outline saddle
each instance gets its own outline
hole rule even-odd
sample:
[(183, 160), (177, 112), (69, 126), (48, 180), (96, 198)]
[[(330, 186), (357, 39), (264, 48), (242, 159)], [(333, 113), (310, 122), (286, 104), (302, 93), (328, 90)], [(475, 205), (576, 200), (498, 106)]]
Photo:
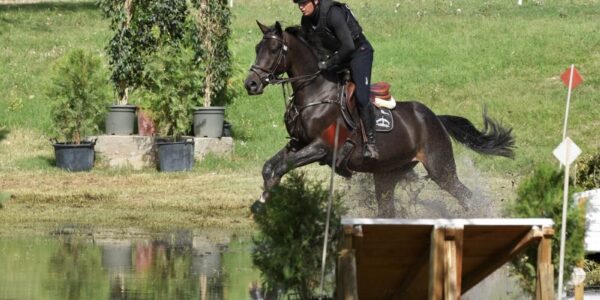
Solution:
[[(351, 177), (353, 171), (348, 168), (348, 162), (354, 150), (356, 145), (353, 138), (357, 131), (357, 124), (354, 118), (358, 118), (358, 114), (355, 101), (353, 97), (356, 87), (352, 81), (346, 80), (346, 84), (342, 86), (340, 98), (342, 115), (345, 122), (349, 129), (353, 132), (346, 140), (342, 146), (339, 157), (336, 162), (336, 170), (339, 175), (346, 177)], [(375, 108), (375, 130), (378, 132), (390, 132), (393, 128), (393, 117), (391, 111), (396, 106), (396, 102), (390, 93), (390, 84), (386, 82), (378, 82), (370, 86), (370, 100)]]
[[(393, 128), (393, 120), (391, 110), (395, 108), (396, 104), (396, 101), (390, 92), (391, 85), (386, 82), (378, 82), (370, 85), (370, 102), (375, 106), (375, 113), (376, 125), (375, 130), (378, 132), (390, 132)], [(356, 87), (352, 81), (347, 81), (345, 85), (342, 89), (341, 101), (342, 103), (342, 114), (345, 121), (349, 127), (353, 130), (357, 128), (356, 122), (353, 118), (353, 113), (356, 109), (356, 104), (353, 97)]]

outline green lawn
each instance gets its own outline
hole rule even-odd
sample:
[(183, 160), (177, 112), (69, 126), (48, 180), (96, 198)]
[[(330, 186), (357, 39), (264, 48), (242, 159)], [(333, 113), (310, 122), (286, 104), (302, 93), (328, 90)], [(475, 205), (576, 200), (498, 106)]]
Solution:
[[(526, 173), (534, 162), (552, 159), (551, 150), (561, 141), (566, 91), (558, 76), (574, 62), (587, 81), (573, 92), (573, 103), (569, 125), (570, 135), (586, 152), (596, 151), (600, 146), (600, 135), (596, 129), (600, 124), (600, 101), (594, 96), (600, 84), (596, 74), (600, 67), (600, 38), (597, 21), (600, 16), (600, 1), (572, 1), (568, 3), (528, 1), (521, 8), (511, 1), (429, 1), (348, 1), (361, 22), (367, 35), (376, 49), (373, 80), (393, 83), (393, 95), (398, 99), (416, 99), (431, 107), (436, 113), (462, 115), (481, 125), (481, 111), (486, 104), (491, 116), (514, 129), (518, 147), (516, 160), (511, 162), (501, 159), (476, 159), (485, 169)], [(45, 95), (53, 62), (71, 48), (82, 47), (103, 55), (110, 34), (107, 22), (92, 2), (52, 2), (41, 4), (13, 5), (0, 6), (1, 76), (0, 87), (0, 125), (12, 130), (26, 128), (45, 138), (49, 133), (48, 99)], [(232, 85), (238, 92), (234, 104), (227, 109), (227, 118), (234, 126), (237, 159), (235, 164), (223, 161), (212, 164), (215, 168), (222, 166), (234, 168), (241, 164), (254, 165), (263, 161), (284, 144), (286, 133), (282, 124), (283, 102), (280, 87), (270, 87), (262, 97), (248, 97), (241, 84), (254, 57), (253, 45), (261, 38), (255, 19), (270, 25), (277, 19), (290, 26), (298, 23), (299, 13), (294, 5), (286, 2), (249, 0), (237, 3), (234, 9), (232, 48), (236, 62)], [(457, 146), (459, 154), (467, 151)]]
[[(53, 2), (38, 4), (0, 5), (0, 138), (7, 136), (0, 144), (0, 189), (17, 197), (2, 203), (12, 214), (4, 216), (6, 224), (30, 221), (41, 216), (40, 224), (56, 224), (73, 217), (82, 222), (96, 222), (106, 226), (134, 226), (147, 219), (150, 228), (162, 227), (163, 221), (181, 224), (243, 227), (248, 225), (246, 206), (260, 193), (260, 170), (262, 163), (287, 142), (283, 121), (284, 103), (280, 87), (269, 87), (262, 96), (250, 97), (244, 92), (243, 81), (254, 58), (254, 45), (262, 38), (255, 20), (271, 25), (278, 19), (287, 27), (299, 23), (300, 13), (290, 0), (235, 0), (231, 47), (234, 59), (234, 72), (231, 83), (237, 97), (227, 109), (227, 120), (233, 124), (235, 154), (232, 159), (211, 158), (201, 163), (190, 174), (178, 176), (158, 175), (155, 170), (127, 171), (96, 170), (84, 177), (68, 174), (54, 168), (50, 137), (49, 100), (46, 95), (53, 63), (70, 49), (78, 47), (88, 49), (106, 58), (104, 49), (111, 35), (99, 9), (91, 2)], [(438, 113), (465, 116), (481, 127), (483, 107), (487, 105), (490, 116), (512, 128), (517, 142), (516, 160), (483, 157), (461, 146), (455, 148), (456, 155), (473, 159), (478, 170), (508, 180), (507, 176), (527, 174), (537, 162), (554, 160), (551, 153), (561, 140), (567, 90), (558, 76), (571, 64), (575, 64), (586, 81), (573, 92), (568, 135), (588, 154), (600, 150), (600, 76), (600, 0), (542, 1), (527, 1), (520, 7), (512, 0), (480, 0), (446, 1), (438, 0), (370, 1), (348, 0), (376, 51), (373, 80), (390, 82), (395, 99), (418, 99)], [(103, 198), (107, 204), (82, 205), (79, 210), (71, 211), (68, 205)], [(234, 213), (203, 215), (206, 207), (213, 209), (234, 207)], [(157, 206), (185, 214), (188, 219), (154, 211)], [(182, 176), (188, 184), (216, 183), (217, 187), (209, 188), (181, 185)], [(216, 200), (198, 202), (207, 195), (225, 199), (222, 205)], [(154, 195), (148, 192), (147, 185), (165, 187)], [(30, 211), (37, 202), (49, 211)], [(80, 184), (74, 191), (66, 189), (71, 181)], [(117, 188), (114, 177), (120, 178), (116, 183), (130, 183)], [(57, 201), (62, 196), (75, 202)], [(103, 213), (99, 214), (96, 205), (101, 205)], [(31, 177), (42, 183), (31, 183)]]

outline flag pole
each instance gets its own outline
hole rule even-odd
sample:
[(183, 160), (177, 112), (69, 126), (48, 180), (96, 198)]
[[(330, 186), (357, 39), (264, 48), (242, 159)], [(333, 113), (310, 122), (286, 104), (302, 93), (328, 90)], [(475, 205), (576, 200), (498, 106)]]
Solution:
[(566, 234), (567, 210), (568, 198), (569, 169), (570, 165), (569, 160), (569, 153), (570, 143), (566, 143), (565, 152), (565, 170), (564, 174), (563, 197), (562, 213), (561, 232), (560, 246), (559, 265), (559, 272), (557, 296), (556, 299), (558, 300), (562, 299), (562, 296), (564, 268), (565, 244)]
[(572, 90), (573, 79), (574, 73), (574, 64), (572, 64), (570, 69), (570, 73), (568, 89), (567, 101), (565, 114), (563, 131), (563, 135), (562, 140), (564, 141), (566, 137), (567, 130), (568, 118), (570, 106), (570, 101)]

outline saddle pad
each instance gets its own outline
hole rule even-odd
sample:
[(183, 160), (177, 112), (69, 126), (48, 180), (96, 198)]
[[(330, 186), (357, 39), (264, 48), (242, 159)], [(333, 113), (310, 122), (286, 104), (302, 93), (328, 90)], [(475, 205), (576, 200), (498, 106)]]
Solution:
[(393, 128), (394, 124), (393, 123), (393, 117), (392, 112), (390, 109), (384, 108), (379, 108), (375, 107), (374, 109), (375, 113), (375, 130), (378, 132), (390, 132)]
[(374, 107), (381, 108), (394, 109), (396, 105), (396, 100), (392, 97), (389, 98), (391, 99), (382, 99), (378, 97), (375, 97), (373, 102), (372, 100), (372, 103), (376, 106)]

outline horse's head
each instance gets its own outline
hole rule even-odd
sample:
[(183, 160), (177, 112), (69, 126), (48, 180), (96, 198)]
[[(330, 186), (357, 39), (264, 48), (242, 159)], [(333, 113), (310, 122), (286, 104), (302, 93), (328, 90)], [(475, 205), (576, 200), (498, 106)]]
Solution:
[(257, 21), (257, 23), (263, 34), (263, 38), (256, 46), (256, 58), (255, 62), (251, 67), (248, 75), (244, 83), (249, 95), (257, 95), (262, 93), (265, 86), (279, 75), (285, 72), (287, 68), (286, 63), (286, 58), (288, 46), (284, 38), (282, 27), (278, 21), (271, 27), (266, 26)]

